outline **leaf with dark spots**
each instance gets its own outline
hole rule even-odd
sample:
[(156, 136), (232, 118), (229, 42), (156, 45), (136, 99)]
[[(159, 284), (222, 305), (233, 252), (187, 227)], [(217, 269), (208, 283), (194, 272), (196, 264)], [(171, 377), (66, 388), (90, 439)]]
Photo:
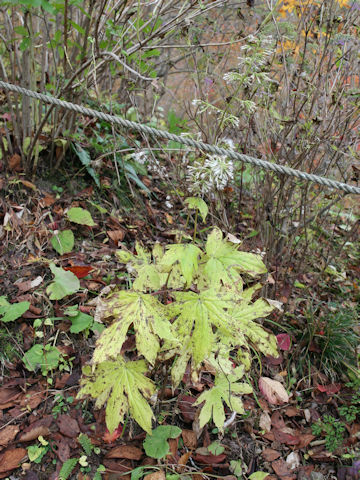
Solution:
[(115, 318), (115, 322), (102, 333), (97, 343), (97, 347), (95, 351), (93, 359), (94, 363), (99, 363), (116, 358), (119, 354), (130, 326), (132, 323), (135, 331), (136, 344), (138, 351), (153, 365), (160, 346), (159, 339), (175, 340), (172, 334), (172, 329), (164, 307), (154, 296), (138, 292), (120, 291), (111, 295), (107, 301), (107, 307), (104, 314), (104, 318), (111, 316)]
[(89, 366), (84, 367), (83, 372), (84, 377), (81, 383), (82, 387), (78, 394), (78, 399), (88, 395), (96, 399), (96, 407), (99, 408), (106, 402), (106, 424), (111, 434), (120, 424), (124, 423), (124, 416), (130, 411), (132, 416), (146, 432), (151, 432), (151, 422), (153, 418), (153, 414), (151, 408), (146, 400), (152, 395), (155, 389), (154, 383), (143, 374), (147, 371), (147, 366), (144, 360), (132, 361), (126, 361), (120, 356), (116, 361), (110, 362), (104, 362), (95, 366), (94, 372)]

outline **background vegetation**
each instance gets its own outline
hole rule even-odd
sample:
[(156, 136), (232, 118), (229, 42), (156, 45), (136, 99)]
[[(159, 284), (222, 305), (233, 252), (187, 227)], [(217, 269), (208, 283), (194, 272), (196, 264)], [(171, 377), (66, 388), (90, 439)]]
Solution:
[[(144, 443), (146, 456), (158, 459), (158, 472), (164, 472), (162, 460), (181, 431), (166, 428), (186, 421), (181, 405), (184, 394), (197, 412), (192, 429), (214, 458), (223, 454), (210, 442), (230, 437), (231, 411), (245, 416), (242, 400), (252, 391), (261, 416), (270, 405), (294, 403), (304, 412), (308, 409), (308, 391), (321, 406), (319, 417), (304, 414), (305, 426), (296, 433), (303, 463), (316, 456), (316, 440), (340, 461), (357, 459), (358, 389), (359, 247), (359, 198), (235, 162), (224, 156), (210, 155), (172, 141), (164, 142), (3, 90), (0, 109), (1, 267), (3, 273), (0, 312), (1, 371), (9, 392), (11, 376), (38, 380), (43, 387), (39, 395), (54, 401), (44, 409), (56, 421), (64, 415), (76, 419), (76, 407), (88, 424), (99, 422), (104, 430), (93, 438), (86, 428), (75, 434), (79, 456), (72, 458), (36, 434), (26, 452), (31, 464), (60, 460), (53, 478), (66, 478), (79, 473), (102, 478), (101, 440), (131, 439), (139, 424), (148, 434)], [(360, 174), (359, 99), (360, 3), (356, 0), (209, 1), (0, 0), (0, 79), (5, 81), (138, 122), (300, 170), (358, 185)], [(229, 471), (241, 479), (260, 472), (250, 468), (249, 454), (239, 472), (233, 463)], [(98, 408), (106, 403), (106, 417), (93, 418), (86, 395), (94, 399)], [(16, 459), (23, 457), (14, 437), (3, 443)], [(275, 460), (260, 468), (281, 478), (285, 475)], [(257, 432), (270, 433), (281, 428), (275, 418), (266, 429), (263, 416)], [(132, 478), (140, 478), (147, 472), (131, 460)], [(66, 381), (76, 373), (72, 395), (65, 394)], [(274, 439), (292, 446), (287, 430)], [(318, 393), (332, 396), (332, 405), (324, 407)], [(76, 400), (81, 369), (85, 365), (81, 394)], [(10, 471), (21, 462), (2, 458)], [(188, 474), (201, 470), (188, 459)], [(166, 478), (181, 478), (176, 468)], [(3, 407), (8, 433), (9, 411)], [(206, 428), (215, 422), (212, 439)], [(244, 428), (244, 416), (234, 430)]]

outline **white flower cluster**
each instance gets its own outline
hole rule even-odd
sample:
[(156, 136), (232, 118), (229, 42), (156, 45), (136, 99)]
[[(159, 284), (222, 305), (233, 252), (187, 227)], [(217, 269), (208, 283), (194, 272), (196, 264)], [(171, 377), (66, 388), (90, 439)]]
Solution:
[(148, 153), (146, 150), (140, 150), (140, 151), (133, 153), (132, 156), (133, 160), (142, 165), (146, 163), (149, 160)]
[(216, 155), (207, 155), (204, 161), (196, 161), (193, 165), (188, 167), (186, 178), (190, 189), (194, 193), (205, 194), (214, 192), (214, 190), (220, 191), (224, 189), (233, 178), (234, 174), (234, 162), (226, 156)]
[(164, 167), (166, 166), (161, 165), (158, 159), (152, 156), (149, 160), (147, 167), (150, 172), (163, 178), (164, 179), (168, 177), (168, 173), (166, 168)]
[(261, 38), (258, 38), (250, 34), (247, 39), (247, 43), (240, 48), (244, 52), (244, 56), (238, 57), (239, 62), (238, 63), (239, 70), (225, 73), (223, 77), (225, 81), (229, 84), (240, 81), (245, 86), (249, 86), (258, 83), (271, 82), (270, 77), (265, 72), (261, 71), (266, 64), (269, 58), (273, 53), (275, 48), (273, 36), (269, 36)]
[(136, 152), (131, 155), (133, 159), (138, 163), (142, 165), (147, 164), (147, 170), (153, 173), (164, 178), (167, 177), (167, 171), (165, 167), (161, 165), (159, 160), (154, 156), (150, 155), (147, 150), (141, 150)]
[(219, 143), (221, 144), (222, 143), (226, 145), (226, 146), (232, 150), (236, 149), (235, 148), (235, 144), (233, 140), (234, 139), (228, 138), (222, 138)]

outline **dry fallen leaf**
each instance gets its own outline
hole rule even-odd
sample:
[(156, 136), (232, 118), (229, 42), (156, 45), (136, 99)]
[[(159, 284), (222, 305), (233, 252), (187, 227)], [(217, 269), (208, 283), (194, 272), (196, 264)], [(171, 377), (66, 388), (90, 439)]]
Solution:
[(338, 393), (341, 389), (342, 385), (339, 383), (333, 383), (335, 384), (323, 385), (317, 385), (317, 389), (321, 392), (324, 393), (324, 392), (328, 395), (332, 395)]
[(281, 477), (282, 476), (287, 476), (291, 474), (290, 470), (288, 466), (285, 461), (286, 460), (280, 459), (272, 462), (272, 467), (277, 475)]
[(262, 412), (260, 416), (259, 424), (260, 428), (266, 432), (270, 432), (271, 428), (271, 420), (270, 415), (266, 412)]
[(66, 436), (72, 438), (73, 438), (77, 437), (80, 431), (79, 428), (78, 422), (74, 419), (68, 415), (60, 415), (57, 419), (57, 424), (61, 433)]
[(21, 461), (27, 454), (27, 450), (23, 448), (15, 448), (13, 449), (9, 449), (0, 455), (0, 473), (8, 472), (15, 469), (20, 465)]
[(8, 387), (4, 387), (0, 388), (0, 410), (14, 406), (17, 402), (16, 401), (21, 394), (21, 392), (17, 387), (13, 387), (7, 388)]
[(20, 429), (18, 425), (9, 425), (2, 430), (0, 430), (0, 445), (2, 446), (6, 446), (11, 442), (12, 442), (19, 431), (19, 429)]
[(131, 460), (140, 460), (143, 454), (143, 451), (139, 448), (132, 446), (123, 445), (116, 447), (111, 450), (106, 454), (106, 458), (123, 458)]
[(262, 453), (262, 455), (265, 461), (267, 461), (271, 462), (279, 458), (280, 456), (280, 452), (270, 448), (265, 448)]
[(31, 182), (27, 180), (21, 179), (18, 180), (26, 187), (31, 189), (35, 191), (37, 191), (37, 189), (36, 185), (35, 185)]
[(21, 171), (21, 158), (19, 154), (15, 153), (16, 154), (13, 154), (9, 160), (8, 165), (9, 169), (12, 171), (17, 171), (15, 172)]
[(46, 437), (47, 436), (51, 433), (48, 427), (43, 425), (40, 425), (20, 435), (19, 439), (19, 442), (28, 442), (36, 439), (40, 436)]
[(262, 393), (267, 401), (275, 405), (289, 402), (289, 397), (284, 387), (279, 381), (273, 380), (267, 377), (261, 377), (259, 380), (259, 388)]
[(197, 440), (196, 433), (192, 430), (188, 430), (184, 429), (183, 431), (182, 429), (182, 436), (184, 443), (185, 446), (190, 449), (195, 449), (197, 446)]
[(290, 469), (292, 472), (292, 470), (296, 470), (299, 467), (301, 463), (299, 453), (295, 452), (291, 452), (287, 457), (286, 459), (286, 463)]
[(291, 417), (299, 416), (301, 414), (300, 409), (297, 408), (293, 406), (290, 406), (286, 408), (285, 412), (286, 416)]
[(124, 239), (126, 231), (122, 229), (119, 229), (115, 230), (107, 231), (107, 234), (113, 242), (117, 245)]
[(177, 471), (181, 473), (182, 472), (184, 471), (184, 467), (185, 467), (188, 461), (192, 454), (189, 450), (188, 452), (184, 453), (179, 459), (177, 463), (178, 463), (178, 466)]
[(164, 471), (160, 470), (159, 471), (149, 474), (144, 477), (144, 480), (165, 480), (166, 478)]

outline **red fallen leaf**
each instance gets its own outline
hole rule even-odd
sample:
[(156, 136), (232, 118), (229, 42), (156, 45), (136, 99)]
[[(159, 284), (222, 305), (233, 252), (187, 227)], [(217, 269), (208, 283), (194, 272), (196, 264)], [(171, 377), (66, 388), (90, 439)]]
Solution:
[(92, 306), (88, 306), (81, 305), (80, 304), (79, 309), (82, 313), (90, 314), (93, 310), (93, 307)]
[(275, 440), (274, 434), (273, 431), (272, 431), (265, 433), (262, 437), (272, 442), (276, 441)]
[(72, 266), (70, 267), (64, 267), (63, 269), (67, 271), (70, 271), (75, 274), (75, 276), (79, 279), (81, 279), (87, 276), (93, 269), (93, 267), (89, 266)]
[(277, 429), (273, 429), (272, 431), (274, 435), (275, 440), (281, 443), (283, 443), (287, 445), (295, 445), (299, 444), (300, 441), (298, 437), (295, 437), (295, 436)]
[(273, 427), (280, 430), (284, 430), (286, 427), (286, 425), (282, 415), (281, 415), (280, 411), (276, 410), (271, 416), (271, 423)]
[(119, 438), (122, 434), (123, 430), (123, 426), (120, 424), (114, 431), (114, 432), (110, 434), (109, 430), (107, 428), (103, 436), (103, 440), (107, 443), (112, 443)]
[(193, 457), (194, 461), (203, 464), (211, 465), (212, 464), (217, 464), (221, 463), (225, 460), (227, 456), (226, 454), (214, 455), (213, 454), (205, 455), (198, 454)]
[(62, 437), (60, 441), (55, 441), (57, 447), (56, 452), (56, 454), (60, 461), (64, 463), (65, 461), (69, 459), (71, 455), (70, 450), (69, 439), (65, 438), (67, 437)]
[(290, 349), (291, 341), (290, 337), (288, 334), (284, 333), (285, 334), (279, 334), (276, 336), (278, 344), (279, 349), (284, 351), (288, 351)]
[(332, 395), (338, 393), (341, 389), (342, 386), (343, 385), (334, 383), (335, 384), (321, 385), (317, 385), (317, 388), (320, 392), (325, 393), (328, 395)]

